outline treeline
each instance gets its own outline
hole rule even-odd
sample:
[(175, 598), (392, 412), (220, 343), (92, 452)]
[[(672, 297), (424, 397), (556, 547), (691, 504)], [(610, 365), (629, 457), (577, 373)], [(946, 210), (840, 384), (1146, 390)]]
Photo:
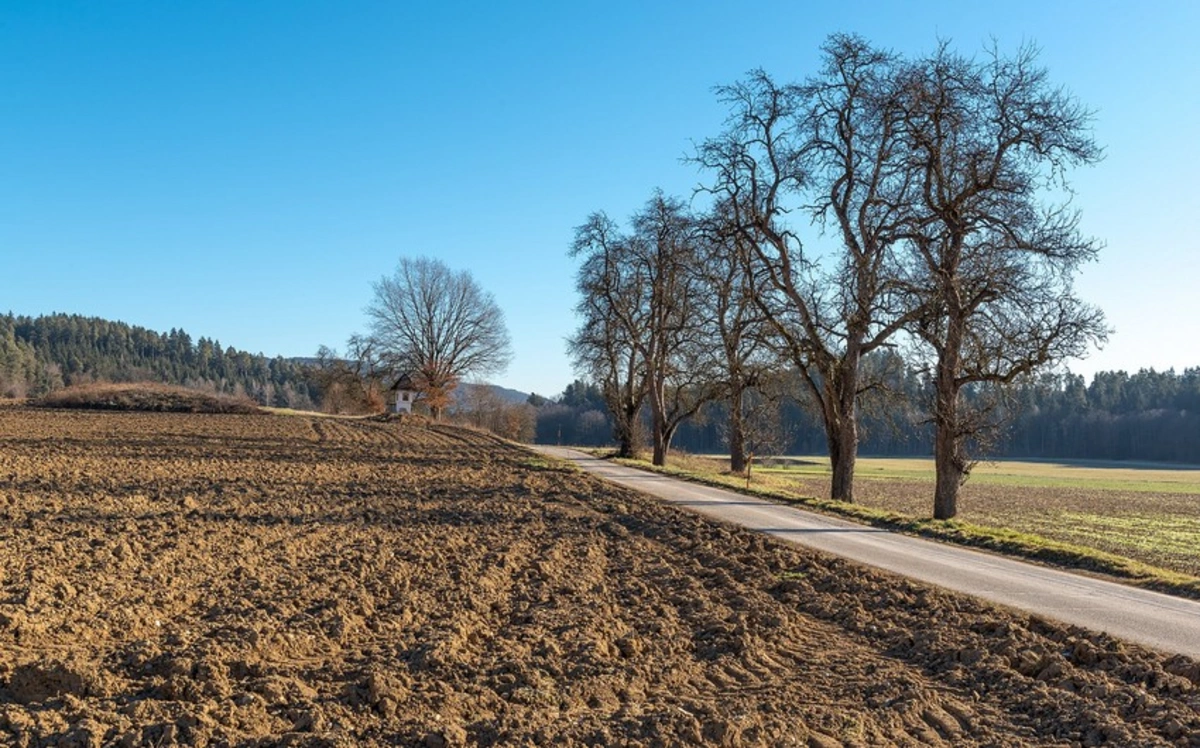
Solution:
[(203, 337), (194, 340), (184, 330), (172, 329), (167, 334), (100, 318), (61, 314), (32, 317), (9, 314), (0, 318), (0, 397), (40, 396), (65, 386), (104, 381), (118, 382), (153, 381), (249, 398), (263, 405), (310, 409), (320, 400), (320, 390), (303, 364), (280, 357), (270, 358), (223, 346), (218, 341)]
[[(988, 454), (1004, 458), (1115, 460), (1200, 464), (1200, 366), (1182, 371), (1098, 372), (1089, 383), (1083, 376), (1069, 373), (1046, 373), (1013, 386), (999, 405), (1003, 428)], [(876, 456), (931, 456), (928, 415), (912, 411), (903, 403), (915, 401), (930, 385), (926, 376), (909, 369), (891, 382), (894, 397), (868, 404), (861, 416), (861, 454)], [(614, 445), (611, 420), (599, 388), (577, 380), (561, 396), (538, 407), (536, 437), (539, 444)], [(826, 447), (824, 427), (808, 406), (791, 399), (776, 403), (775, 427), (780, 435), (775, 447), (778, 454), (822, 454)], [(713, 403), (694, 419), (681, 424), (674, 441), (675, 448), (692, 453), (728, 453), (728, 413), (725, 404)]]
[(1010, 431), (1004, 450), (1006, 456), (1084, 459), (1161, 461), (1200, 464), (1200, 366), (1182, 372), (1143, 370), (1131, 375), (1123, 371), (1098, 373), (1085, 387), (1084, 377), (1075, 375), (1045, 376), (1019, 390), (1020, 413)]
[(612, 421), (602, 392), (598, 386), (578, 380), (569, 385), (556, 400), (534, 400), (537, 405), (535, 435), (536, 443), (582, 446), (606, 446), (613, 443), (614, 430)]

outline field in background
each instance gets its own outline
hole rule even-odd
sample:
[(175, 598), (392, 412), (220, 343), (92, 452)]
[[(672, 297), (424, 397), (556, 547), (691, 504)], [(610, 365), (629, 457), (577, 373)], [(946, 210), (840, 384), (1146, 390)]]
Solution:
[[(977, 465), (960, 496), (958, 523), (995, 528), (1032, 537), (1026, 540), (1035, 545), (1042, 539), (1081, 546), (1191, 576), (1200, 576), (1200, 468), (1192, 466), (1174, 467), (1148, 463), (1049, 462), (1007, 461)], [(856, 502), (863, 507), (913, 518), (931, 517), (934, 474), (932, 460), (913, 458), (860, 458), (857, 465)], [(820, 456), (769, 458), (752, 470), (754, 486), (758, 489), (828, 499), (828, 462)], [(714, 478), (729, 467), (727, 461), (715, 456), (682, 456), (675, 466)]]
[[(980, 463), (973, 471), (968, 484), (983, 485), (1016, 485), (1025, 487), (1070, 488), (1089, 490), (1114, 490), (1138, 492), (1200, 494), (1200, 466), (1173, 466), (1160, 463), (1134, 463), (1087, 461), (1070, 462), (1056, 461), (1006, 461)], [(869, 480), (913, 480), (925, 482), (932, 486), (934, 475), (934, 460), (918, 458), (859, 458), (856, 477)], [(819, 456), (766, 458), (756, 469), (766, 473), (813, 476), (829, 476), (828, 462)]]

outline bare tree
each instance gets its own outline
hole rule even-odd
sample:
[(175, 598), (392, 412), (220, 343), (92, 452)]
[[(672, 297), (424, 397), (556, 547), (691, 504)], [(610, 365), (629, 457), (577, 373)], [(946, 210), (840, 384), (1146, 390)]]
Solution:
[(1096, 257), (1099, 243), (1080, 234), (1078, 214), (1068, 205), (1043, 202), (1052, 189), (1066, 189), (1065, 168), (1097, 162), (1102, 154), (1090, 132), (1091, 113), (1063, 91), (1049, 84), (1046, 71), (1036, 65), (1037, 50), (1026, 46), (1013, 57), (1004, 57), (996, 49), (982, 62), (962, 57), (941, 44), (934, 54), (910, 64), (903, 76), (903, 134), (908, 153), (908, 169), (918, 194), (907, 240), (911, 290), (923, 312), (913, 329), (929, 353), (934, 393), (932, 407), (937, 478), (934, 501), (934, 518), (947, 519), (956, 515), (958, 491), (972, 468), (965, 444), (988, 427), (987, 409), (968, 410), (963, 404), (964, 387), (999, 387), (1055, 361), (1079, 356), (1107, 337), (1103, 313), (1074, 296), (1073, 279), (1080, 264)]
[(699, 234), (696, 223), (681, 201), (656, 193), (631, 220), (631, 231), (625, 234), (604, 215), (595, 215), (578, 229), (571, 255), (583, 257), (578, 286), (583, 298), (578, 309), (585, 321), (571, 343), (574, 356), (603, 385), (618, 424), (618, 437), (625, 448), (622, 433), (633, 434), (641, 403), (649, 405), (654, 464), (663, 465), (673, 436), (679, 425), (720, 393), (713, 379), (713, 355), (699, 316)]
[(505, 439), (528, 442), (533, 441), (536, 423), (535, 408), (528, 403), (511, 403), (500, 396), (492, 386), (486, 384), (468, 383), (459, 397), (452, 414), (453, 418), (477, 428), (487, 430)]
[(785, 390), (784, 381), (787, 377), (777, 372), (765, 372), (756, 387), (746, 392), (743, 403), (742, 424), (746, 454), (745, 470), (746, 486), (750, 486), (755, 458), (780, 453), (786, 448), (790, 435), (783, 423), (780, 411), (784, 398)]
[(625, 239), (614, 222), (602, 213), (595, 213), (577, 229), (570, 255), (584, 257), (575, 282), (581, 298), (575, 310), (582, 318), (581, 328), (567, 342), (577, 372), (598, 383), (613, 420), (613, 429), (620, 457), (635, 457), (641, 446), (640, 416), (646, 395), (646, 373), (640, 349), (634, 342), (630, 331), (644, 329), (646, 309), (640, 304), (643, 296), (641, 277), (624, 261)]
[(385, 407), (385, 396), (387, 369), (386, 359), (382, 354), (376, 341), (371, 337), (356, 333), (348, 339), (346, 352), (347, 362), (362, 383), (365, 401), (373, 411), (382, 411)]
[(438, 259), (401, 258), (394, 274), (374, 284), (374, 298), (366, 310), (371, 322), (371, 337), (376, 351), (393, 371), (407, 371), (419, 387), (435, 420), (449, 403), (450, 394), (463, 377), (487, 375), (503, 371), (511, 357), (511, 346), (503, 315), (491, 294), (482, 290), (467, 271), (452, 271)]
[(679, 425), (721, 394), (711, 340), (707, 337), (700, 302), (707, 290), (701, 285), (698, 270), (702, 265), (700, 253), (701, 237), (697, 223), (680, 200), (656, 193), (632, 220), (633, 231), (629, 243), (629, 261), (640, 268), (646, 281), (644, 302), (648, 312), (648, 325), (637, 338), (646, 367), (648, 401), (651, 413), (653, 464), (664, 465), (671, 441)]
[[(799, 372), (811, 398), (822, 417), (831, 464), (831, 497), (851, 502), (859, 438), (857, 408), (860, 395), (875, 383), (864, 379), (860, 365), (864, 356), (886, 345), (915, 314), (898, 293), (895, 252), (905, 220), (911, 188), (902, 150), (902, 115), (895, 84), (898, 59), (851, 36), (833, 36), (824, 47), (825, 65), (820, 75), (802, 85), (778, 85), (761, 69), (735, 85), (718, 88), (718, 95), (731, 109), (726, 132), (702, 145), (693, 159), (716, 177), (708, 189), (730, 209), (734, 224), (752, 250), (748, 271), (770, 290), (755, 297), (774, 331), (782, 352)], [(806, 251), (795, 226), (787, 224), (789, 213), (806, 217), (833, 237), (832, 245), (815, 252)]]
[(327, 412), (338, 414), (355, 414), (378, 411), (380, 403), (372, 399), (368, 383), (364, 378), (362, 369), (352, 354), (349, 358), (343, 358), (332, 348), (322, 344), (317, 351), (315, 363), (309, 370), (310, 380), (316, 385), (319, 392), (322, 408)]
[(703, 219), (703, 239), (697, 269), (700, 284), (699, 307), (700, 323), (706, 327), (705, 337), (713, 342), (718, 353), (719, 386), (725, 400), (728, 413), (724, 436), (730, 451), (730, 472), (739, 474), (748, 471), (747, 457), (753, 449), (751, 435), (755, 424), (750, 417), (757, 400), (750, 400), (752, 392), (761, 386), (775, 360), (767, 346), (767, 323), (755, 299), (767, 290), (754, 286), (754, 277), (747, 269), (752, 252), (743, 233), (731, 228), (726, 211), (719, 208)]

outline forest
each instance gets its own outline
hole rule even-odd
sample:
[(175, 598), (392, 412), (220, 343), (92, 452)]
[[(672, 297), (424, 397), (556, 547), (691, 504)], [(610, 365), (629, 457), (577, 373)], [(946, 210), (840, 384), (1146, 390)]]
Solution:
[[(996, 441), (980, 456), (998, 458), (1147, 461), (1200, 464), (1200, 366), (1181, 372), (1143, 369), (1133, 374), (1122, 371), (1097, 372), (1089, 383), (1084, 376), (1067, 372), (1042, 373), (1009, 387), (999, 415), (1002, 425)], [(919, 395), (930, 387), (927, 377), (910, 368), (893, 385), (900, 396), (881, 398), (863, 407), (861, 453), (868, 456), (929, 456), (931, 437), (927, 414), (912, 410), (906, 403), (920, 402)], [(542, 404), (537, 413), (537, 442), (554, 444), (611, 445), (613, 428), (600, 389), (576, 380), (555, 400)], [(769, 448), (759, 454), (821, 455), (826, 447), (824, 430), (810, 404), (788, 399), (774, 404), (768, 422), (775, 433), (769, 435)], [(674, 448), (692, 453), (727, 453), (728, 416), (723, 403), (713, 403), (694, 419), (682, 423), (673, 442)]]
[(121, 322), (70, 314), (53, 314), (34, 317), (9, 315), (0, 316), (0, 397), (37, 396), (66, 386), (100, 382), (155, 381), (233, 395), (244, 395), (261, 404), (311, 410), (320, 399), (319, 389), (302, 363), (280, 357), (270, 358), (223, 346), (218, 341), (202, 337), (194, 340), (184, 330), (172, 329), (164, 334)]

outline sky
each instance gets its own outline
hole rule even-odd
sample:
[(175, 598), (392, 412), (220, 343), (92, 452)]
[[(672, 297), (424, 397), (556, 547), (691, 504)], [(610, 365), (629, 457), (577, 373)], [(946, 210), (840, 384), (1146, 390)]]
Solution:
[(761, 66), (779, 81), (798, 81), (817, 71), (820, 44), (833, 32), (856, 32), (876, 45), (912, 55), (927, 52), (942, 38), (962, 53), (978, 54), (994, 40), (1005, 51), (1035, 42), (1051, 78), (1096, 112), (1094, 135), (1107, 154), (1100, 164), (1071, 172), (1083, 230), (1106, 246), (1076, 281), (1080, 296), (1104, 309), (1114, 332), (1105, 348), (1070, 366), (1076, 372), (1200, 366), (1200, 236), (1192, 225), (1200, 214), (1200, 2), (1015, 1), (1011, 2), (626, 2), (622, 0), (523, 3), (281, 0), (181, 2), (114, 0), (0, 0), (0, 310), (29, 315), (60, 312), (118, 320), (160, 331), (176, 328), (267, 356), (311, 356), (322, 343), (340, 349), (352, 333), (364, 331), (373, 284), (406, 256), (428, 256), (470, 273), (504, 311), (515, 357), (494, 384), (555, 396), (575, 377), (564, 347), (575, 326), (575, 262), (567, 254), (575, 227), (600, 210), (623, 222), (657, 189), (688, 198), (705, 177), (683, 159), (699, 141), (719, 133), (725, 113), (711, 90)]

